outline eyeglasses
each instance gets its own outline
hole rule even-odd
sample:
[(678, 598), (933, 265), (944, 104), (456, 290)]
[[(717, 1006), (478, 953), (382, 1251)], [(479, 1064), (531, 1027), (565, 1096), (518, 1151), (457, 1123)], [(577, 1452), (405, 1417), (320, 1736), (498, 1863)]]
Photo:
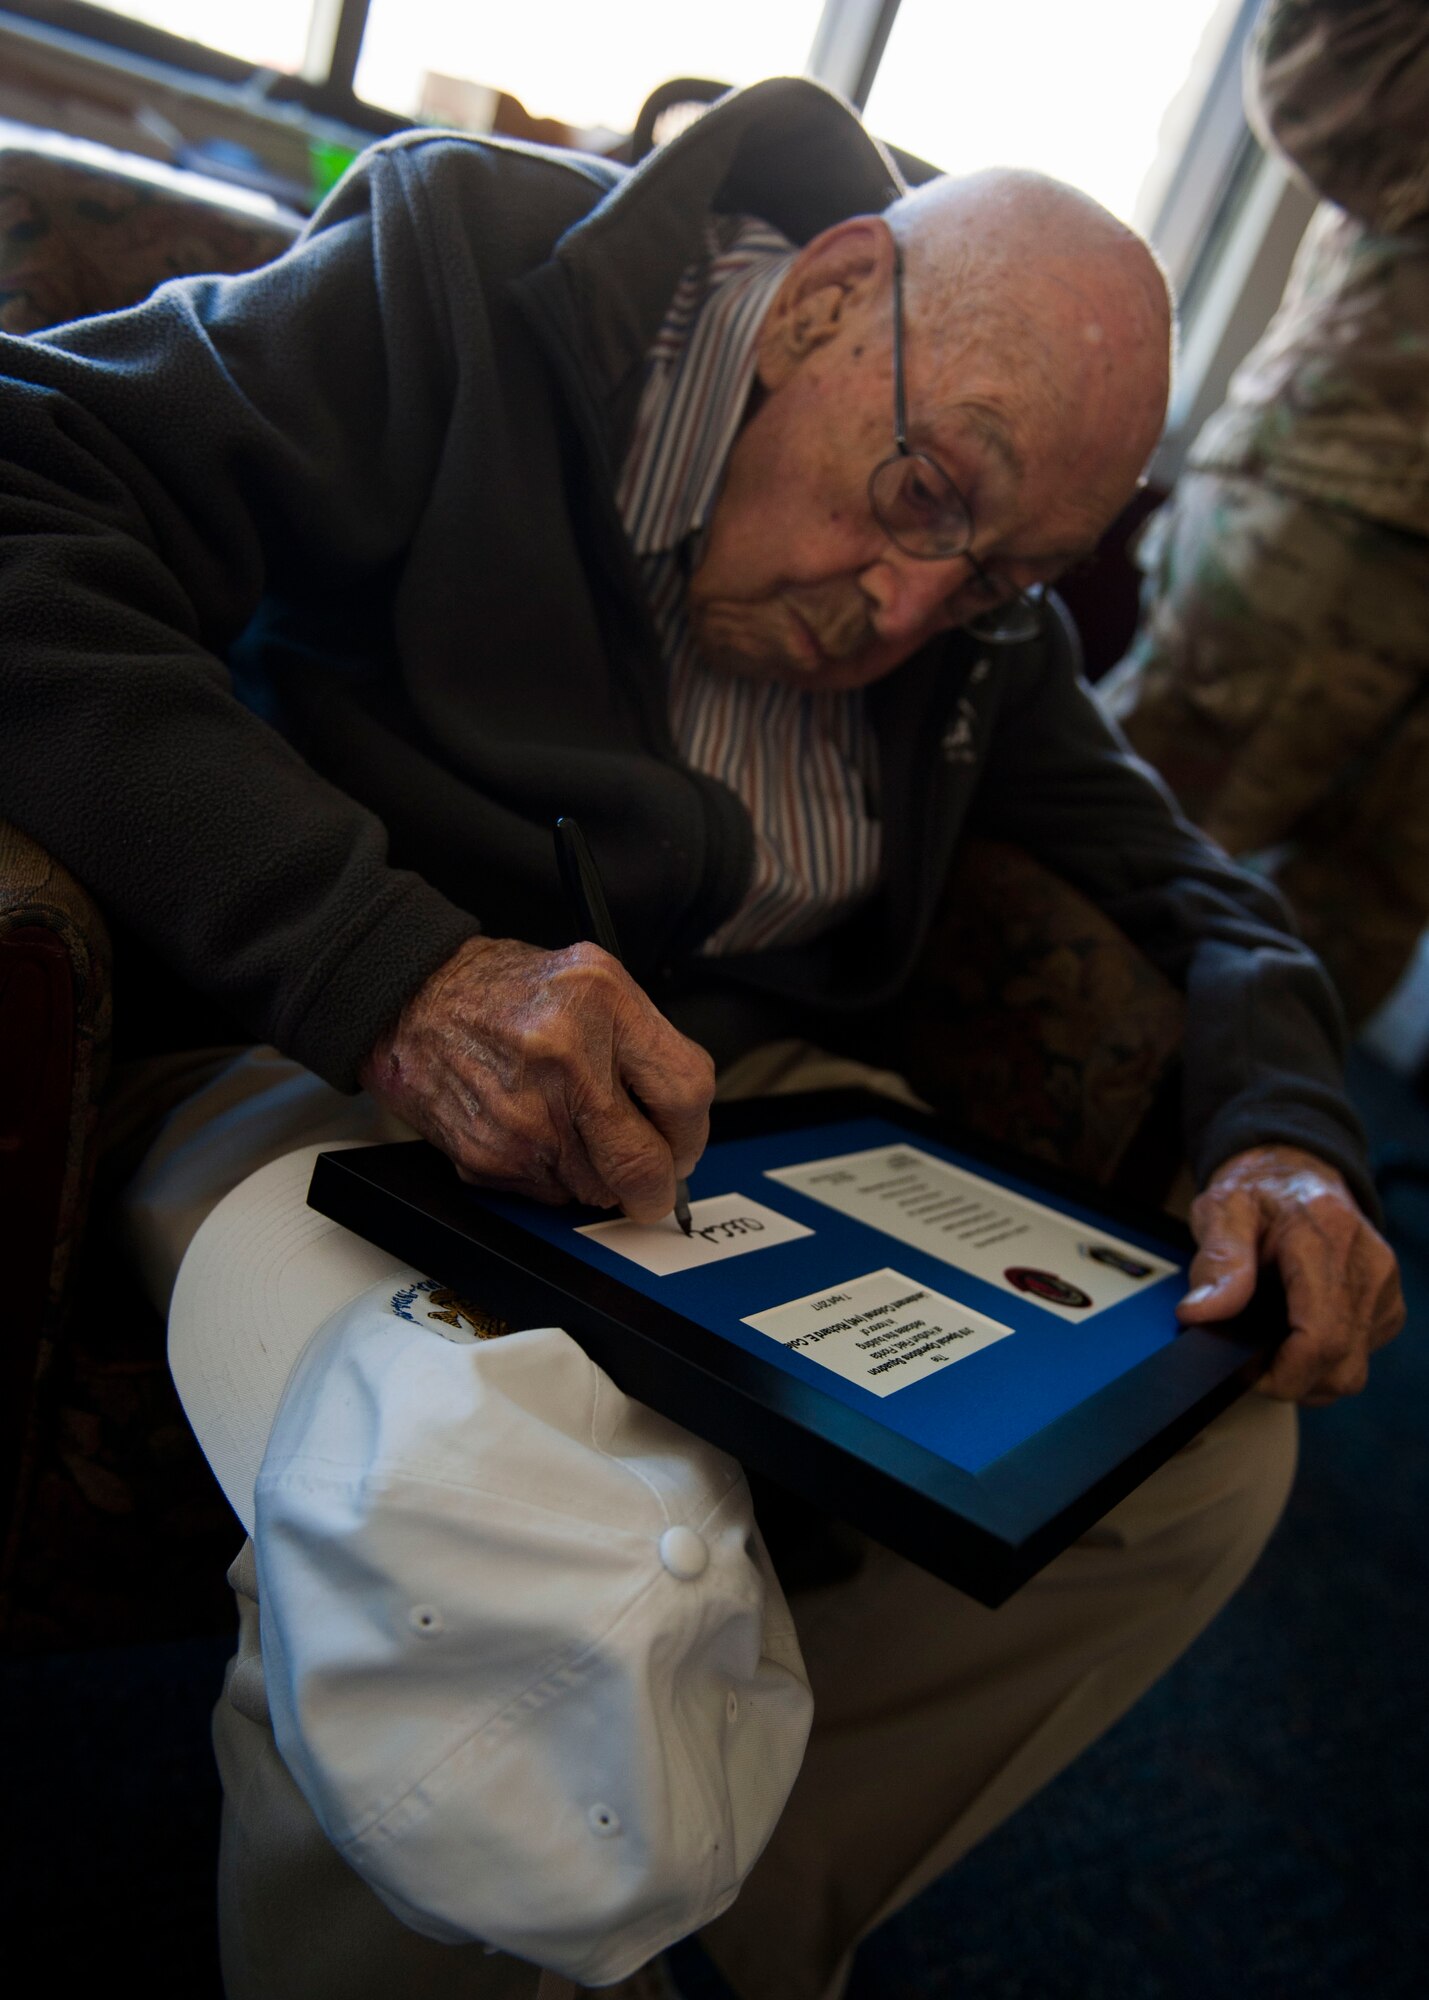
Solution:
[(971, 570), (973, 588), (986, 600), (987, 608), (965, 623), (964, 629), (979, 639), (996, 645), (1022, 643), (1038, 637), (1043, 625), (1042, 587), (1024, 591), (989, 574), (972, 552), (974, 528), (970, 507), (955, 483), (929, 454), (908, 446), (903, 354), (903, 272), (901, 250), (893, 243), (893, 349), (895, 409), (895, 451), (873, 468), (868, 484), (869, 503), (880, 526), (899, 549), (920, 560), (943, 561), (962, 557)]

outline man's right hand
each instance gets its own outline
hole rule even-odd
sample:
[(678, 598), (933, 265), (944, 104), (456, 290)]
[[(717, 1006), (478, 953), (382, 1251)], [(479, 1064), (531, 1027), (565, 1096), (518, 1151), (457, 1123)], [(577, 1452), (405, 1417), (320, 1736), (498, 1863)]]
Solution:
[(706, 1144), (715, 1070), (709, 1055), (671, 1026), (618, 962), (591, 942), (550, 953), (512, 939), (469, 938), (423, 985), (361, 1066), (361, 1082), (370, 1093), (452, 1158), (463, 1180), (556, 1204), (569, 1200), (602, 1207), (617, 1206), (636, 1221), (653, 1222), (672, 1211), (676, 1179), (688, 1177)]

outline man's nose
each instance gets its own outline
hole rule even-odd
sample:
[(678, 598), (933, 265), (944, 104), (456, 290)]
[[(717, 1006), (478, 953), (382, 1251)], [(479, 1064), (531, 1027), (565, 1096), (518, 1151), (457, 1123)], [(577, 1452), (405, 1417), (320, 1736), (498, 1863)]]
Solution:
[(871, 622), (880, 639), (891, 642), (907, 641), (951, 622), (951, 600), (968, 579), (971, 569), (966, 557), (931, 560), (910, 557), (892, 549), (865, 568), (858, 577), (859, 586), (869, 606)]

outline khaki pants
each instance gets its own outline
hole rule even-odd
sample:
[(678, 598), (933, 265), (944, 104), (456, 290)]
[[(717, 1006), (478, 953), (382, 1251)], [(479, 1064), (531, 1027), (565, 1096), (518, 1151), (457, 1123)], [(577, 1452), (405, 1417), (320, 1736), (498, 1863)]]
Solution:
[[(702, 1941), (743, 2000), (835, 2000), (857, 1942), (1026, 1801), (1119, 1717), (1200, 1632), (1245, 1577), (1278, 1520), (1294, 1476), (1295, 1412), (1252, 1396), (1244, 1398), (1001, 1608), (990, 1612), (870, 1541), (851, 1580), (794, 1593), (791, 1602), (816, 1700), (815, 1723), (804, 1765), (778, 1829), (732, 1909), (704, 1931)], [(240, 1646), (215, 1713), (214, 1736), (225, 1796), (220, 1874), (221, 1951), (229, 2000), (565, 2000), (568, 1983), (482, 1946), (443, 1947), (404, 1929), (331, 1848), (282, 1763), (266, 1716), (253, 1555), (247, 1545), (231, 1571), (240, 1609)], [(257, 1050), (219, 1069), (171, 1115), (127, 1192), (121, 1223), (157, 1302), (166, 1303), (181, 1254), (209, 1206), (265, 1161), (319, 1137), (398, 1137), (401, 1130), (367, 1101), (344, 1098), (269, 1051)], [(725, 1095), (863, 1084), (908, 1097), (899, 1079), (790, 1043), (745, 1057), (721, 1083)]]

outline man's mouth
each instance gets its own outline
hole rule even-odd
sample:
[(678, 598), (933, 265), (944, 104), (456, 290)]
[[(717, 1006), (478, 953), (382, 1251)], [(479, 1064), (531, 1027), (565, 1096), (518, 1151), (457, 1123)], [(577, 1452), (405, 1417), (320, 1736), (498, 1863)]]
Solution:
[(788, 606), (794, 641), (794, 649), (799, 664), (806, 672), (813, 674), (830, 665), (830, 659), (813, 628), (803, 616), (791, 606)]
[(809, 671), (847, 665), (866, 651), (874, 636), (861, 601), (815, 600), (812, 593), (804, 594), (810, 607), (805, 611), (798, 600), (801, 593), (791, 591), (784, 595), (783, 602), (795, 634), (797, 652)]

